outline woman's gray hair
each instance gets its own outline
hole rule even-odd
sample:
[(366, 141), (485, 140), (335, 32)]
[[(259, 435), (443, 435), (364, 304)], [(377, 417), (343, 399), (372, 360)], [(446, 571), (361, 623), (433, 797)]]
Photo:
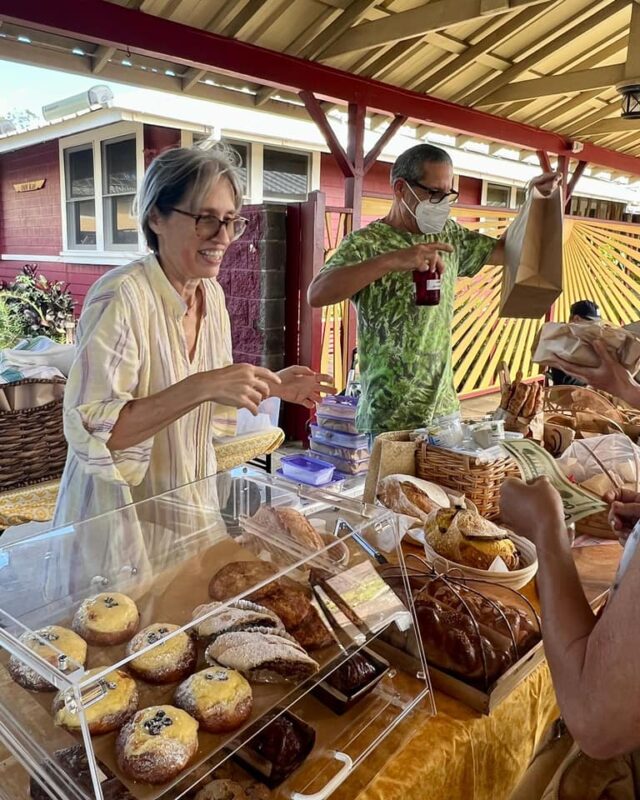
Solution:
[(205, 144), (187, 148), (174, 148), (166, 150), (155, 158), (146, 171), (141, 188), (135, 202), (135, 210), (148, 245), (154, 252), (158, 251), (158, 237), (149, 224), (152, 211), (156, 208), (162, 215), (168, 215), (174, 207), (185, 204), (187, 210), (197, 213), (208, 193), (218, 180), (225, 177), (231, 185), (237, 212), (242, 205), (243, 191), (242, 181), (239, 170), (239, 158), (236, 152), (221, 144), (209, 148)]
[(402, 179), (410, 183), (422, 180), (424, 172), (424, 163), (433, 163), (453, 165), (451, 158), (445, 150), (428, 144), (421, 144), (413, 147), (402, 153), (393, 164), (391, 171), (391, 184), (393, 185), (397, 179)]

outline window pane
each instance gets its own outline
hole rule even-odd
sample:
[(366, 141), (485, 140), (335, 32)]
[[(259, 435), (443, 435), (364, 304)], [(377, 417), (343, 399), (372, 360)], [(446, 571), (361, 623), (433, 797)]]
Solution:
[(510, 187), (489, 183), (487, 186), (486, 206), (501, 207), (505, 208), (509, 206), (510, 195), (511, 191)]
[(112, 244), (128, 244), (137, 245), (138, 240), (137, 225), (136, 220), (132, 213), (133, 195), (110, 198), (111, 206), (110, 220), (111, 224), (111, 229), (110, 240)]
[(67, 190), (69, 198), (94, 197), (94, 189), (93, 152), (91, 148), (72, 151), (67, 151)]
[(307, 155), (298, 153), (275, 150), (264, 148), (263, 195), (265, 199), (306, 199), (308, 188), (309, 159)]
[(248, 149), (247, 145), (237, 142), (231, 142), (223, 140), (227, 147), (237, 155), (238, 171), (241, 177), (241, 181), (243, 189), (243, 194), (247, 195), (248, 179)]
[(68, 203), (68, 210), (69, 232), (69, 246), (91, 246), (95, 247), (96, 243), (95, 201), (91, 200), (85, 200)]
[(105, 190), (105, 194), (120, 194), (136, 192), (136, 164), (135, 139), (129, 139), (121, 141), (105, 142), (103, 146), (103, 163)]
[(518, 188), (516, 191), (516, 208), (520, 208), (525, 201), (526, 197), (526, 190), (522, 188)]

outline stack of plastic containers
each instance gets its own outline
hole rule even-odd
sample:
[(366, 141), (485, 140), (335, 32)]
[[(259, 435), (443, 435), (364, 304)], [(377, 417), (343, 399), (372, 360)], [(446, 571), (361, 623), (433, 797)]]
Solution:
[(361, 475), (367, 471), (370, 457), (368, 437), (366, 434), (358, 434), (355, 424), (357, 398), (340, 396), (336, 397), (327, 397), (317, 406), (317, 423), (311, 425), (311, 454), (324, 461), (334, 464), (337, 470), (346, 475)]

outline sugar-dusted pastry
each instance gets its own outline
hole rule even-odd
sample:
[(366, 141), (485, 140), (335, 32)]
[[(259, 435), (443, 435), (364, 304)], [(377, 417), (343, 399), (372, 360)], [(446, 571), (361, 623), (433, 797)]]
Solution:
[[(50, 664), (58, 667), (60, 655), (66, 656), (71, 662), (71, 669), (84, 666), (87, 654), (87, 645), (85, 641), (70, 629), (55, 625), (51, 625), (32, 632), (26, 632), (21, 635), (19, 641)], [(14, 681), (24, 688), (34, 691), (54, 691), (55, 687), (37, 672), (16, 656), (11, 656), (8, 666), (9, 674)]]
[(133, 780), (151, 784), (162, 784), (177, 776), (189, 763), (196, 754), (198, 747), (198, 722), (183, 710), (169, 705), (149, 707), (137, 713), (121, 730), (116, 743), (118, 765), (124, 774)]
[[(135, 680), (122, 670), (115, 670), (104, 677), (102, 684), (104, 694), (96, 701), (85, 706), (84, 713), (91, 735), (103, 734), (119, 729), (138, 709), (139, 696)], [(54, 699), (53, 706), (54, 721), (56, 725), (74, 733), (81, 732), (81, 727), (79, 715), (68, 708), (65, 702), (65, 693), (59, 692)], [(86, 677), (89, 678), (101, 672), (102, 668), (87, 671)]]
[(249, 601), (241, 600), (226, 606), (218, 602), (214, 602), (199, 606), (193, 611), (192, 619), (197, 619), (210, 612), (214, 612), (206, 619), (195, 627), (195, 634), (202, 639), (212, 639), (223, 633), (243, 630), (250, 627), (283, 628), (283, 623), (274, 613), (263, 606)]
[(216, 734), (233, 731), (242, 725), (251, 714), (253, 699), (251, 687), (245, 678), (237, 671), (217, 666), (213, 666), (189, 676), (177, 689), (174, 698), (175, 705), (186, 711), (198, 721), (202, 730)]
[(137, 606), (132, 599), (122, 593), (101, 593), (83, 601), (75, 614), (72, 625), (73, 630), (85, 639), (89, 644), (107, 646), (119, 644), (130, 640), (137, 630), (139, 625), (139, 614)]
[(225, 634), (217, 638), (206, 650), (205, 657), (209, 664), (219, 664), (239, 671), (250, 680), (257, 683), (270, 682), (302, 681), (317, 672), (319, 668), (318, 663), (309, 657), (303, 649), (294, 639), (284, 632), (258, 629)]
[(127, 655), (132, 655), (154, 643), (161, 642), (145, 653), (133, 659), (128, 666), (133, 674), (148, 682), (158, 684), (167, 684), (182, 680), (194, 671), (197, 661), (196, 644), (189, 633), (181, 632), (161, 643), (164, 638), (180, 629), (177, 625), (157, 623), (142, 629), (127, 645)]

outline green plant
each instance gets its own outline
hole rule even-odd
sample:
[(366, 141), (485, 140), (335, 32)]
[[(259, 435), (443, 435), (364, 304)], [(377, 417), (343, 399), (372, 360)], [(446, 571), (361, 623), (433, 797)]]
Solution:
[(20, 318), (2, 294), (0, 292), (0, 350), (12, 348), (23, 337), (23, 326)]
[(57, 281), (52, 283), (44, 276), (38, 274), (38, 267), (34, 264), (27, 264), (12, 283), (4, 283), (2, 288), (5, 301), (20, 320), (22, 336), (31, 337), (43, 335), (57, 341), (64, 341), (66, 334), (66, 321), (73, 313), (75, 303), (66, 284)]

